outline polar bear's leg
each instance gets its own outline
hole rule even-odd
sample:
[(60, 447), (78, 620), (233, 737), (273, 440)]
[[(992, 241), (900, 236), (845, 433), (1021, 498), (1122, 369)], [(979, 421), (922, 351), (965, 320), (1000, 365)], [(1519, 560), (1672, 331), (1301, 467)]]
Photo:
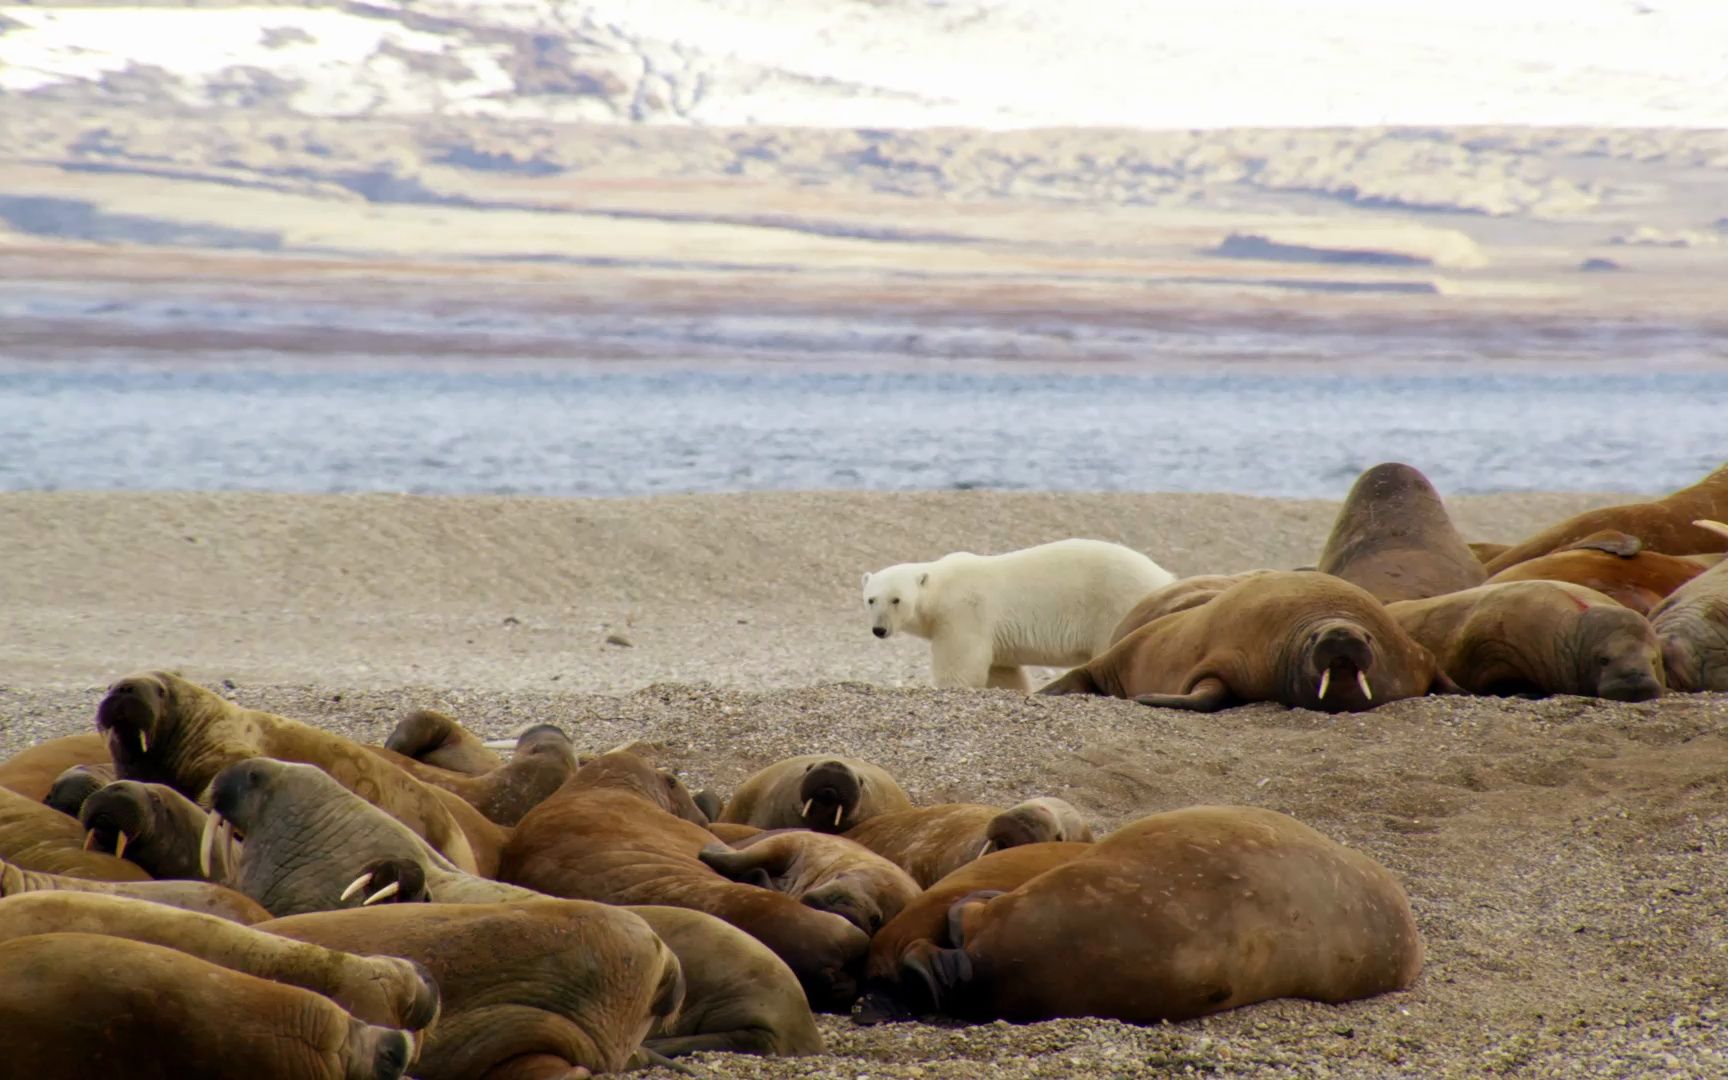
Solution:
[(986, 686), (992, 688), (1004, 688), (1026, 692), (1030, 692), (1030, 684), (1023, 667), (994, 665), (989, 668)]
[(979, 641), (977, 636), (963, 633), (943, 632), (932, 638), (932, 668), (934, 685), (939, 688), (983, 688), (987, 686), (991, 671), (993, 644), (988, 638)]

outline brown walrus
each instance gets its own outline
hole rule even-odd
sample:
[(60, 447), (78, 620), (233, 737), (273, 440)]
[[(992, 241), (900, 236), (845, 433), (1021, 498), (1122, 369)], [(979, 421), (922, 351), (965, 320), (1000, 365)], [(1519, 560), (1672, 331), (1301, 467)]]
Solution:
[(43, 802), (56, 779), (66, 770), (79, 765), (111, 765), (106, 740), (91, 732), (45, 740), (27, 748), (0, 763), (0, 786), (36, 802)]
[(1643, 550), (1642, 543), (1634, 537), (1618, 532), (1605, 532), (1580, 541), (1561, 550), (1520, 562), (1492, 576), (1488, 584), (1533, 580), (1567, 581), (1597, 591), (1639, 614), (1647, 614), (1676, 589), (1704, 572), (1705, 567), (1687, 558)]
[(640, 916), (619, 908), (577, 901), (539, 899), (497, 904), (395, 904), (282, 918), (262, 925), (263, 930), (337, 950), (404, 957), (425, 966), (440, 988), (443, 1014), (425, 1039), (414, 1075), (420, 1080), (469, 1080), (473, 1078), (563, 1078), (623, 1070), (652, 1028), (675, 1018), (685, 995), (685, 979), (677, 957)]
[(1559, 550), (1602, 531), (1610, 530), (1633, 535), (1649, 550), (1670, 555), (1683, 555), (1728, 551), (1728, 539), (1693, 523), (1699, 519), (1728, 519), (1728, 464), (1723, 465), (1695, 484), (1655, 500), (1627, 504), (1584, 512), (1557, 524), (1509, 548), (1488, 562), (1486, 568), (1490, 576), (1518, 563)]
[(150, 876), (136, 865), (105, 853), (86, 850), (86, 834), (75, 819), (8, 789), (0, 788), (0, 858), (23, 869), (95, 880), (116, 881), (145, 881)]
[(757, 827), (733, 823), (713, 821), (706, 827), (719, 839), (729, 844), (734, 844), (760, 834), (765, 831)]
[(1089, 850), (1090, 844), (1069, 842), (1041, 842), (990, 853), (953, 872), (925, 891), (873, 937), (867, 961), (865, 987), (852, 1019), (862, 1025), (915, 1018), (905, 1003), (899, 986), (902, 960), (916, 942), (929, 942), (946, 948), (955, 945), (948, 937), (949, 910), (957, 901), (982, 891), (1010, 891), (1051, 869), (1069, 862)]
[(962, 802), (881, 814), (850, 830), (845, 835), (901, 867), (925, 890), (986, 853), (1026, 844), (1063, 841), (1091, 842), (1092, 830), (1071, 805), (1056, 797), (1029, 800), (1007, 810)]
[(77, 819), (84, 801), (97, 790), (115, 780), (113, 765), (109, 764), (82, 764), (69, 767), (56, 778), (42, 801), (46, 806)]
[[(1668, 685), (1681, 691), (1728, 691), (1728, 562), (1722, 562), (1682, 586), (1650, 612), (1649, 618), (1661, 646)], [(1700, 519), (1699, 526), (1728, 534), (1728, 524)]]
[(879, 767), (859, 759), (815, 754), (786, 758), (757, 772), (740, 784), (720, 817), (720, 822), (746, 824), (763, 829), (804, 828), (827, 833), (840, 833), (879, 813), (911, 808), (912, 802), (891, 775)]
[(404, 1075), (413, 1054), (408, 1032), (366, 1024), (316, 992), (227, 969), (172, 948), (96, 934), (50, 933), (0, 943), (0, 1039), (8, 1077), (119, 1076), (141, 1080), (223, 1080), (239, 1076), (261, 1080), (394, 1080)]
[(450, 716), (434, 710), (414, 710), (399, 720), (384, 743), (387, 749), (431, 766), (464, 775), (479, 776), (498, 767), (504, 763), (497, 753), (484, 745), (484, 741)]
[(338, 782), (402, 821), (462, 869), (474, 872), (478, 869), (474, 848), (438, 793), (354, 741), (294, 720), (232, 704), (213, 692), (166, 671), (128, 676), (112, 684), (98, 708), (95, 725), (105, 735), (120, 778), (166, 784), (198, 800), (218, 771), (237, 760), (261, 756), (312, 764), (332, 775)]
[[(856, 993), (856, 971), (868, 946), (868, 937), (841, 917), (809, 908), (780, 893), (730, 882), (702, 864), (697, 855), (716, 838), (693, 818), (699, 814), (684, 786), (631, 753), (614, 751), (587, 762), (560, 792), (530, 812), (517, 827), (503, 855), (502, 879), (552, 895), (624, 904), (663, 904), (710, 912), (760, 939), (794, 970), (814, 1007), (845, 1007)], [(686, 810), (683, 819), (673, 813), (674, 806)]]
[(1485, 567), (1490, 562), (1504, 552), (1510, 550), (1511, 545), (1493, 542), (1478, 541), (1480, 542), (1471, 542), (1467, 545), (1475, 556)]
[(919, 894), (921, 886), (896, 864), (845, 837), (797, 829), (767, 832), (742, 842), (736, 849), (715, 841), (698, 854), (702, 862), (727, 878), (775, 890), (817, 910), (839, 915), (867, 934), (872, 934)]
[(427, 765), (384, 748), (372, 748), (422, 781), (455, 794), (496, 825), (514, 826), (523, 814), (557, 790), (577, 768), (577, 754), (567, 735), (553, 724), (531, 726), (519, 738), (511, 761), (481, 774), (460, 774)]
[(1446, 596), (1387, 605), (1392, 618), (1412, 636), (1433, 651), (1451, 679), (1470, 693), (1505, 696), (1520, 695), (1578, 694), (1624, 701), (1645, 701), (1663, 693), (1663, 673), (1656, 633), (1645, 618), (1593, 590), (1563, 582), (1526, 581), (1490, 584)]
[(155, 879), (171, 879), (225, 881), (229, 872), (225, 851), (217, 853), (217, 860), (207, 875), (200, 867), (200, 846), (209, 815), (189, 799), (166, 785), (116, 781), (98, 790), (83, 802), (78, 815), (91, 849), (111, 853), (135, 863)]
[(1250, 702), (1269, 701), (1328, 712), (1359, 711), (1393, 700), (1453, 689), (1429, 651), (1405, 634), (1387, 613), (1385, 606), (1362, 588), (1326, 573), (1293, 571), (1267, 573), (1235, 585), (1199, 607), (1166, 616), (1139, 629), (1088, 664), (1075, 669), (1038, 691), (1042, 694), (1088, 693), (1130, 698), (1147, 705), (1207, 711)]
[(43, 933), (65, 932), (99, 934), (172, 948), (227, 969), (307, 989), (328, 998), (366, 1023), (417, 1031), (431, 1025), (438, 1015), (438, 991), (429, 974), (413, 962), (394, 957), (352, 955), (296, 941), (213, 916), (120, 897), (76, 892), (36, 892), (11, 898), (0, 906), (0, 942)]
[(1254, 570), (1236, 574), (1198, 575), (1178, 580), (1146, 596), (1128, 613), (1112, 632), (1109, 642), (1112, 646), (1137, 629), (1166, 615), (1200, 606), (1237, 583), (1270, 572), (1266, 570)]
[(940, 1012), (1024, 1022), (1091, 1015), (1137, 1023), (1187, 1019), (1273, 998), (1296, 997), (1336, 1003), (1409, 987), (1421, 969), (1423, 949), (1405, 892), (1392, 874), (1369, 857), (1338, 844), (1287, 815), (1252, 807), (1202, 806), (1153, 815), (1121, 828), (1073, 859), (1005, 893), (976, 893), (949, 908), (951, 949), (915, 942), (902, 959), (902, 984), (920, 982)]
[(1420, 471), (1402, 463), (1384, 463), (1362, 472), (1347, 496), (1318, 560), (1317, 569), (1352, 582), (1384, 602), (1424, 598), (1465, 589), (1483, 583), (1484, 567), (1454, 527), (1436, 490)]
[(208, 881), (165, 881), (143, 880), (113, 881), (93, 880), (25, 869), (0, 860), (0, 899), (40, 892), (70, 892), (98, 894), (148, 902), (211, 915), (248, 926), (263, 921), (270, 916), (261, 906), (235, 890)]

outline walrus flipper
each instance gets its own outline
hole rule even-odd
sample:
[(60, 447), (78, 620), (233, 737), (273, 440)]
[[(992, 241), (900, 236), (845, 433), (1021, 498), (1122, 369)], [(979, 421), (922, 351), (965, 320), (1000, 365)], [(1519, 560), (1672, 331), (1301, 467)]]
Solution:
[(696, 1053), (719, 1052), (774, 1056), (777, 1050), (777, 1043), (773, 1032), (761, 1027), (744, 1026), (738, 1029), (685, 1036), (646, 1039), (640, 1049), (659, 1057), (659, 1062), (645, 1056), (647, 1064), (695, 1075), (689, 1068), (668, 1060)]
[(901, 961), (902, 987), (909, 989), (922, 989), (928, 996), (929, 1012), (952, 1012), (964, 987), (973, 977), (974, 972), (971, 958), (964, 950), (941, 948), (928, 941), (919, 941), (907, 950)]
[[(737, 851), (717, 843), (708, 846), (698, 853), (699, 860), (724, 877), (736, 882), (773, 890), (777, 890), (774, 873), (769, 869), (763, 854), (767, 848), (756, 851)], [(779, 869), (784, 870), (785, 858), (781, 857), (777, 860), (780, 864)]]
[(1078, 694), (1109, 696), (1093, 677), (1087, 667), (1082, 666), (1073, 669), (1039, 689), (1036, 694), (1042, 696), (1052, 696)]
[(1143, 705), (1192, 711), (1207, 712), (1217, 711), (1233, 703), (1232, 695), (1223, 680), (1215, 676), (1202, 677), (1187, 694), (1148, 694), (1136, 696), (1133, 700)]
[(1617, 530), (1601, 530), (1558, 550), (1594, 550), (1624, 558), (1633, 558), (1643, 549), (1643, 543), (1639, 538)]

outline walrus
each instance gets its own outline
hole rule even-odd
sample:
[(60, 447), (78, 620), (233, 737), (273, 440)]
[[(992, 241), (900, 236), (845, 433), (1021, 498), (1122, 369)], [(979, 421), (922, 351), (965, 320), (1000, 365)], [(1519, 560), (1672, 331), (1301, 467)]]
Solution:
[(527, 811), (558, 789), (577, 768), (577, 754), (566, 733), (552, 724), (530, 726), (518, 739), (511, 761), (481, 774), (460, 774), (427, 765), (384, 748), (372, 748), (419, 780), (455, 794), (491, 822), (503, 826), (514, 826)]
[(1644, 701), (1661, 695), (1664, 684), (1660, 645), (1648, 620), (1594, 590), (1563, 582), (1524, 581), (1484, 585), (1448, 596), (1390, 604), (1386, 609), (1397, 624), (1437, 656), (1449, 678), (1470, 693), (1498, 696), (1576, 694), (1625, 701)]
[(1241, 581), (1270, 572), (1265, 570), (1253, 570), (1237, 574), (1198, 575), (1178, 580), (1148, 595), (1133, 608), (1114, 629), (1108, 643), (1112, 646), (1137, 629), (1164, 616), (1199, 606)]
[(1063, 841), (1090, 842), (1093, 838), (1091, 828), (1071, 805), (1056, 797), (1029, 800), (1007, 810), (976, 804), (958, 803), (916, 808), (879, 815), (848, 831), (845, 836), (900, 866), (925, 890), (986, 853), (1026, 844)]
[(0, 899), (40, 892), (70, 892), (98, 894), (154, 903), (205, 914), (245, 925), (261, 922), (270, 917), (264, 908), (235, 890), (208, 881), (94, 880), (31, 870), (0, 860)]
[(0, 942), (0, 1035), (8, 1077), (119, 1076), (141, 1080), (225, 1080), (236, 1077), (276, 1080), (396, 1080), (405, 1074), (414, 1049), (408, 1032), (364, 1023), (324, 996), (305, 989), (227, 969), (172, 948), (97, 934), (49, 933)]
[(0, 906), (0, 941), (56, 932), (99, 934), (171, 948), (228, 969), (306, 989), (327, 997), (356, 1017), (370, 1024), (418, 1031), (432, 1024), (438, 1015), (439, 992), (429, 973), (413, 962), (395, 957), (354, 955), (304, 943), (205, 914), (114, 896), (72, 892), (35, 892), (10, 898)]
[(1049, 870), (1074, 860), (1089, 849), (1090, 844), (1070, 842), (1040, 842), (989, 853), (948, 875), (921, 894), (873, 937), (866, 964), (864, 988), (852, 1018), (859, 1025), (914, 1019), (899, 985), (903, 958), (916, 942), (930, 942), (946, 948), (955, 945), (948, 937), (948, 912), (957, 901), (982, 891), (1011, 891)]
[(685, 977), (677, 957), (640, 916), (617, 907), (578, 901), (539, 899), (497, 904), (409, 903), (300, 915), (264, 923), (259, 929), (344, 952), (381, 954), (414, 960), (430, 972), (441, 992), (442, 1013), (437, 1025), (426, 1036), (414, 1074), (419, 1080), (469, 1080), (473, 1078), (562, 1078), (622, 1070), (653, 1027), (675, 1020), (685, 996)]
[[(1728, 690), (1728, 561), (1716, 565), (1673, 592), (1648, 614), (1660, 644), (1668, 686), (1688, 692)], [(1702, 519), (1695, 524), (1728, 535), (1728, 524)]]
[(1318, 560), (1317, 569), (1352, 582), (1384, 602), (1424, 598), (1478, 586), (1486, 578), (1482, 564), (1454, 527), (1438, 493), (1422, 472), (1402, 463), (1383, 463), (1362, 472), (1348, 494)]
[(115, 780), (113, 765), (109, 763), (92, 765), (82, 764), (69, 767), (56, 777), (43, 800), (44, 805), (74, 818), (78, 817), (84, 801), (97, 790)]
[(356, 866), (380, 859), (401, 858), (419, 864), (427, 880), (438, 885), (441, 899), (458, 899), (449, 892), (464, 889), (461, 900), (497, 900), (494, 882), (458, 869), (404, 824), (353, 793), (315, 766), (256, 757), (232, 764), (218, 773), (210, 788), (212, 809), (199, 845), (202, 859), (227, 846), (227, 837), (235, 834), (244, 839), (231, 863), (228, 882), (278, 917), (364, 904), (365, 898), (352, 889)]
[(107, 743), (99, 734), (81, 733), (48, 740), (35, 744), (0, 762), (0, 786), (36, 802), (43, 802), (56, 779), (66, 770), (79, 765), (111, 765)]
[(311, 764), (323, 769), (346, 787), (401, 820), (460, 868), (475, 873), (479, 868), (472, 845), (438, 793), (355, 742), (295, 720), (234, 705), (213, 692), (167, 671), (128, 676), (112, 684), (97, 710), (96, 726), (106, 735), (119, 778), (166, 784), (198, 800), (218, 771), (237, 760), (261, 756)]
[(693, 793), (693, 800), (697, 806), (709, 820), (710, 824), (716, 823), (724, 809), (724, 802), (718, 794), (710, 789), (704, 788)]
[(505, 881), (553, 895), (623, 904), (662, 904), (709, 912), (759, 938), (794, 970), (814, 1007), (846, 1007), (856, 992), (856, 971), (868, 946), (867, 936), (840, 916), (814, 910), (780, 893), (730, 882), (700, 862), (698, 854), (716, 838), (696, 821), (676, 817), (671, 808), (690, 799), (688, 790), (635, 755), (614, 750), (585, 764), (560, 792), (530, 811), (517, 827), (504, 853), (501, 876)]
[(0, 788), (0, 858), (23, 869), (94, 880), (115, 881), (145, 881), (150, 876), (136, 865), (105, 853), (86, 850), (86, 835), (77, 820), (9, 789)]
[(1270, 572), (1239, 583), (1199, 607), (1169, 615), (1134, 632), (1099, 657), (1044, 686), (1040, 694), (1088, 693), (1128, 698), (1147, 705), (1205, 711), (1261, 700), (1328, 712), (1361, 711), (1392, 700), (1454, 690), (1430, 652), (1403, 632), (1380, 601), (1359, 586), (1322, 572)]
[(783, 759), (751, 775), (734, 792), (719, 821), (752, 825), (762, 829), (805, 828), (820, 832), (840, 833), (879, 813), (911, 808), (912, 802), (891, 775), (879, 767), (859, 759), (813, 754)]
[(765, 831), (757, 827), (735, 823), (713, 821), (706, 828), (721, 840), (729, 844), (735, 844), (760, 834)]
[(1092, 1015), (1141, 1024), (1188, 1019), (1272, 998), (1297, 997), (1337, 1004), (1411, 986), (1423, 963), (1423, 948), (1405, 892), (1392, 874), (1369, 857), (1345, 847), (1286, 815), (1253, 807), (1203, 806), (1151, 815), (1114, 832), (1072, 860), (1003, 893), (981, 892), (958, 901), (949, 909), (951, 948), (915, 941), (902, 959), (902, 986), (921, 984), (940, 1013), (1025, 1022)]
[(1466, 544), (1475, 556), (1484, 566), (1503, 553), (1511, 549), (1511, 545), (1502, 543), (1479, 541)]
[(1609, 531), (1589, 537), (1563, 549), (1520, 562), (1493, 575), (1487, 583), (1496, 584), (1513, 581), (1544, 580), (1568, 582), (1590, 588), (1645, 616), (1673, 591), (1704, 572), (1706, 568), (1687, 558), (1644, 550), (1641, 541), (1627, 534)]
[(1679, 556), (1728, 550), (1728, 538), (1695, 524), (1698, 519), (1728, 520), (1728, 464), (1723, 465), (1695, 484), (1654, 500), (1620, 505), (1584, 512), (1542, 531), (1500, 553), (1485, 565), (1490, 577), (1511, 566), (1563, 548), (1607, 529), (1635, 536), (1647, 550)]
[(428, 765), (463, 775), (479, 776), (505, 764), (497, 753), (484, 745), (484, 741), (450, 716), (434, 710), (415, 710), (403, 717), (387, 737), (384, 746), (390, 750)]
[(844, 837), (795, 829), (768, 832), (741, 842), (736, 849), (716, 841), (698, 853), (702, 862), (728, 879), (775, 890), (817, 910), (838, 914), (869, 935), (900, 912), (922, 889), (903, 869), (857, 842)]
[(135, 863), (156, 879), (227, 881), (229, 873), (226, 848), (216, 851), (209, 873), (200, 868), (200, 846), (208, 821), (207, 812), (169, 786), (118, 780), (99, 789), (83, 802), (78, 815), (91, 849), (111, 853)]

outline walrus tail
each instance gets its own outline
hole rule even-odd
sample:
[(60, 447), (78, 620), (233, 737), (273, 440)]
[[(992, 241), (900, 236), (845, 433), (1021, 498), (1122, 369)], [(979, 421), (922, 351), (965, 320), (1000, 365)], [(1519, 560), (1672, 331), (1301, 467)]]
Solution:
[(1083, 666), (1075, 668), (1034, 692), (1040, 696), (1053, 696), (1075, 694), (1085, 694), (1101, 696), (1108, 696), (1106, 691), (1098, 684), (1087, 667)]

